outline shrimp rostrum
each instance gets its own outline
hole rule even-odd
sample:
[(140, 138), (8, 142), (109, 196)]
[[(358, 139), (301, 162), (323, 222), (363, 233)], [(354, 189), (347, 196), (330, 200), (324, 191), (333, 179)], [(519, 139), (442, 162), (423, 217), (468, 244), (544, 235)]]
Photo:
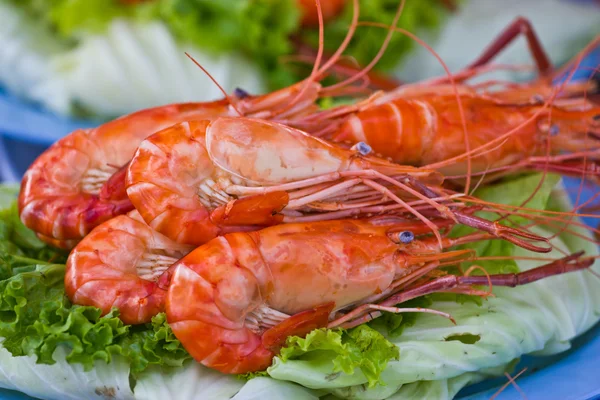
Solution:
[(344, 149), (282, 124), (258, 119), (221, 117), (211, 121), (193, 121), (175, 125), (153, 135), (142, 142), (128, 167), (127, 178), (127, 194), (143, 218), (150, 226), (168, 237), (181, 243), (200, 245), (222, 234), (239, 231), (250, 231), (274, 224), (338, 219), (388, 212), (397, 212), (413, 215), (432, 228), (439, 240), (437, 229), (422, 212), (433, 213), (506, 239), (525, 247), (542, 251), (546, 249), (535, 246), (528, 240), (545, 240), (527, 232), (497, 224), (465, 213), (459, 200), (440, 194), (439, 187), (443, 180), (439, 172), (395, 164), (369, 154), (369, 147), (361, 143), (352, 149)]
[[(453, 239), (444, 238), (442, 248), (428, 226), (420, 222), (386, 216), (363, 220), (346, 220), (278, 225), (254, 232), (240, 232), (218, 237), (194, 250), (166, 272), (170, 281), (166, 302), (167, 319), (175, 335), (198, 362), (225, 373), (242, 373), (262, 370), (268, 367), (288, 336), (305, 334), (316, 328), (352, 327), (368, 321), (382, 312), (428, 312), (451, 318), (445, 313), (428, 309), (403, 309), (396, 306), (413, 298), (436, 292), (452, 292), (483, 296), (491, 294), (473, 285), (521, 285), (552, 275), (583, 269), (593, 264), (593, 258), (582, 258), (577, 254), (541, 267), (517, 274), (464, 276), (444, 274), (440, 266), (451, 261), (461, 262), (471, 255), (469, 250), (447, 251), (451, 246), (481, 239), (481, 233)], [(447, 220), (434, 221), (442, 229), (449, 225)]]

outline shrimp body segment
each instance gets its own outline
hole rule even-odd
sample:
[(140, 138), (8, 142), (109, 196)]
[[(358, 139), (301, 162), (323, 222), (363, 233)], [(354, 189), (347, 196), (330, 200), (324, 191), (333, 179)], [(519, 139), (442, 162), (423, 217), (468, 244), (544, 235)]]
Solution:
[(192, 247), (175, 243), (147, 226), (135, 210), (127, 215), (118, 216), (100, 225), (75, 246), (68, 258), (65, 279), (65, 291), (70, 300), (75, 304), (99, 307), (105, 315), (114, 307), (119, 308), (121, 320), (128, 324), (136, 324), (148, 322), (157, 313), (164, 311), (164, 304), (167, 292), (158, 282), (159, 276), (173, 264), (192, 250)]
[(127, 179), (127, 194), (148, 225), (178, 242), (199, 245), (221, 234), (243, 230), (255, 230), (259, 227), (289, 221), (309, 215), (319, 219), (328, 213), (338, 218), (345, 213), (352, 215), (358, 214), (362, 205), (377, 205), (385, 204), (380, 193), (363, 183), (369, 183), (378, 174), (389, 176), (412, 176), (428, 184), (440, 184), (443, 178), (436, 172), (401, 166), (332, 145), (296, 129), (274, 122), (248, 118), (230, 118), (224, 117), (209, 121), (193, 121), (172, 126), (148, 138), (141, 144), (128, 168)]
[[(448, 176), (465, 174), (467, 170), (466, 156), (449, 163), (443, 162), (464, 155), (467, 149), (461, 113), (454, 92), (442, 94), (427, 93), (422, 95), (382, 96), (363, 106), (355, 113), (349, 115), (327, 138), (337, 142), (366, 142), (378, 153), (399, 163), (421, 166), (432, 166)], [(520, 164), (522, 160), (547, 154), (548, 140), (551, 156), (565, 150), (572, 152), (599, 151), (597, 136), (600, 132), (597, 116), (600, 112), (599, 107), (580, 110), (552, 106), (544, 110), (542, 105), (520, 104), (509, 104), (488, 96), (459, 91), (468, 134), (468, 149), (481, 149), (471, 156), (473, 173)]]
[[(430, 228), (421, 223), (387, 217), (383, 219), (359, 220), (345, 220), (279, 225), (254, 232), (238, 232), (219, 237), (196, 249), (178, 262), (167, 273), (170, 282), (166, 302), (167, 319), (174, 333), (189, 353), (200, 363), (225, 373), (241, 373), (262, 370), (268, 367), (289, 335), (303, 335), (318, 327), (352, 327), (377, 316), (378, 310), (387, 310), (407, 300), (433, 292), (450, 290), (461, 293), (485, 295), (490, 293), (475, 289), (472, 285), (488, 284), (487, 276), (465, 277), (445, 275), (438, 268), (443, 260), (464, 260), (471, 252), (467, 250), (444, 251), (430, 234)], [(522, 277), (489, 276), (492, 282), (502, 285), (522, 284), (550, 275), (588, 267), (592, 261), (571, 266), (556, 266)], [(444, 239), (443, 247), (447, 248), (470, 239)], [(450, 317), (435, 310), (418, 309), (419, 312), (427, 312)], [(416, 238), (410, 241), (402, 240), (408, 231)], [(444, 220), (435, 222), (441, 227), (449, 225)]]

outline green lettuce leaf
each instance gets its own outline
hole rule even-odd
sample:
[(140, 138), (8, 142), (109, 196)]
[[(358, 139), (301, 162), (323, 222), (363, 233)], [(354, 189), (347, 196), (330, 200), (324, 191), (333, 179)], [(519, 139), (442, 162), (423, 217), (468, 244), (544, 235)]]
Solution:
[(227, 0), (218, 2), (203, 0), (158, 0), (155, 5), (159, 18), (164, 19), (176, 36), (199, 47), (203, 50), (214, 53), (240, 51), (263, 69), (272, 89), (289, 85), (299, 78), (290, 70), (279, 63), (279, 57), (293, 53), (294, 47), (290, 37), (299, 27), (300, 12), (296, 5), (296, 0), (281, 0), (277, 1), (263, 0)]
[[(520, 356), (527, 353), (541, 355), (555, 354), (569, 348), (571, 339), (584, 332), (598, 321), (600, 314), (600, 279), (586, 270), (554, 277), (516, 288), (494, 287), (495, 296), (478, 305), (472, 302), (458, 303), (457, 299), (429, 296), (413, 304), (449, 312), (457, 320), (457, 326), (436, 315), (420, 314), (390, 315), (350, 330), (315, 330), (305, 338), (291, 337), (268, 371), (269, 377), (257, 377), (247, 382), (209, 370), (192, 361), (170, 331), (162, 313), (146, 326), (132, 327), (121, 324), (116, 310), (103, 317), (95, 308), (70, 305), (61, 289), (64, 265), (22, 255), (7, 254), (5, 249), (6, 276), (0, 283), (0, 337), (5, 338), (0, 354), (0, 384), (39, 396), (51, 393), (54, 398), (61, 398), (57, 391), (82, 394), (77, 398), (93, 398), (93, 393), (113, 393), (124, 398), (176, 398), (191, 398), (201, 392), (219, 399), (291, 398), (320, 398), (328, 393), (343, 398), (451, 398), (465, 385), (509, 370)], [(583, 250), (589, 255), (598, 255), (598, 249), (585, 228), (569, 227), (581, 236), (562, 232), (551, 241), (556, 248), (546, 256), (558, 259), (562, 254)], [(536, 186), (541, 176), (533, 175), (496, 185), (496, 190), (483, 195), (485, 200), (505, 202), (518, 205), (527, 198), (522, 189), (524, 184)], [(21, 253), (44, 254), (26, 247), (42, 245), (22, 240), (15, 207), (2, 211), (3, 240)], [(560, 185), (552, 187), (548, 184), (530, 201), (552, 210), (565, 210), (571, 207)], [(532, 256), (531, 252), (519, 248), (507, 249), (501, 245), (482, 248), (483, 255), (502, 256), (509, 250), (516, 256)], [(63, 375), (82, 377), (86, 384), (70, 388), (69, 384), (45, 386), (47, 382), (62, 380)], [(544, 262), (519, 259), (517, 269), (526, 271)], [(553, 232), (550, 228), (533, 227), (532, 232), (545, 236)], [(134, 388), (127, 381), (130, 367), (136, 379)], [(493, 271), (508, 271), (512, 266), (488, 266)], [(599, 273), (600, 262), (592, 267)]]
[(124, 7), (118, 0), (9, 0), (13, 4), (25, 10), (31, 17), (45, 25), (63, 39), (72, 39), (84, 32), (98, 33), (103, 31), (107, 27), (111, 20), (117, 17), (124, 17), (133, 16), (133, 8)]
[(67, 362), (81, 363), (87, 371), (92, 368), (96, 360), (102, 360), (109, 363), (113, 355), (123, 356), (130, 364), (133, 373), (141, 372), (151, 365), (180, 366), (190, 357), (175, 337), (167, 324), (165, 314), (159, 314), (153, 318), (152, 322), (141, 327), (124, 325), (118, 317), (119, 313), (116, 309), (103, 316), (98, 308), (72, 305), (65, 296), (63, 279), (66, 266), (59, 264), (36, 265), (35, 270), (17, 273), (12, 277), (0, 283), (0, 336), (6, 338), (3, 345), (14, 356), (36, 354), (39, 363), (54, 364), (53, 354), (59, 345), (65, 346), (71, 350), (66, 357)]
[(222, 54), (234, 51), (244, 54), (261, 67), (272, 88), (289, 85), (298, 79), (293, 71), (279, 63), (279, 57), (294, 53), (294, 45), (290, 37), (299, 27), (300, 13), (295, 0), (223, 0), (219, 1), (201, 0), (156, 0), (144, 2), (134, 6), (126, 5), (117, 0), (29, 0), (22, 3), (17, 0), (11, 0), (14, 4), (26, 9), (32, 17), (43, 22), (63, 39), (75, 43), (82, 35), (103, 33), (115, 18), (124, 18), (140, 21), (161, 20), (180, 42), (192, 44), (201, 50), (213, 54)]
[(25, 227), (20, 220), (18, 214), (17, 206), (13, 199), (13, 196), (8, 196), (8, 190), (2, 191), (7, 194), (6, 199), (10, 199), (12, 204), (6, 208), (0, 208), (0, 279), (6, 279), (13, 275), (13, 268), (26, 268), (31, 265), (53, 263), (65, 263), (67, 254), (63, 251), (51, 248), (47, 246), (37, 238), (34, 232)]
[(140, 372), (152, 365), (166, 366), (171, 367), (178, 367), (182, 366), (184, 362), (191, 359), (191, 357), (176, 338), (166, 321), (166, 316), (163, 312), (152, 318), (152, 322), (142, 327), (131, 326), (128, 333), (119, 343), (122, 349), (120, 354), (126, 357), (129, 361), (133, 372)]
[(0, 210), (7, 208), (14, 202), (18, 193), (19, 187), (18, 185), (0, 185)]
[(114, 1), (98, 0), (87, 0), (83, 1), (51, 1), (52, 5), (48, 17), (60, 34), (66, 37), (79, 31), (83, 30), (91, 32), (102, 32), (111, 20), (118, 17), (126, 16), (132, 12)]
[(294, 336), (287, 339), (285, 347), (281, 349), (280, 358), (283, 362), (293, 359), (303, 359), (307, 360), (322, 359), (330, 359), (333, 367), (331, 379), (335, 379), (335, 375), (342, 373), (350, 375), (358, 368), (365, 376), (370, 387), (380, 382), (380, 376), (390, 360), (398, 359), (400, 350), (377, 331), (364, 324), (355, 328), (348, 330), (317, 329), (308, 334), (305, 338)]
[[(64, 282), (66, 254), (50, 248), (38, 239), (35, 234), (24, 226), (19, 219), (16, 204), (0, 211), (0, 319), (0, 337), (4, 338), (3, 347), (14, 356), (36, 355), (38, 363), (55, 364), (54, 353), (60, 347), (67, 348), (66, 361), (83, 365), (86, 371), (93, 368), (97, 359), (109, 363), (116, 354), (126, 360), (134, 374), (141, 372), (153, 365), (172, 367), (178, 367), (191, 358), (171, 331), (164, 314), (155, 315), (151, 323), (140, 326), (129, 326), (123, 324), (116, 309), (103, 316), (98, 308), (72, 305), (64, 293)], [(0, 193), (8, 193), (9, 189), (3, 188)]]

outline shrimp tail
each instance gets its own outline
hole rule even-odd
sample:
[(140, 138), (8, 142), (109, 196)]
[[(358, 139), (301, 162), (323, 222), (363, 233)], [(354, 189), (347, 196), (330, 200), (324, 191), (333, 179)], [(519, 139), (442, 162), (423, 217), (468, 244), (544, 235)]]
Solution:
[(280, 213), (289, 201), (289, 196), (287, 192), (283, 191), (276, 191), (264, 194), (250, 196), (239, 199), (233, 200), (226, 204), (218, 207), (210, 214), (211, 221), (215, 224), (227, 226), (244, 225), (274, 225), (282, 222), (283, 217)]
[(315, 307), (311, 309), (293, 315), (282, 322), (263, 333), (262, 340), (263, 346), (276, 354), (285, 343), (288, 337), (293, 336), (297, 336), (304, 337), (313, 330), (324, 327), (328, 325), (329, 316), (334, 309), (335, 303), (329, 302)]
[(216, 349), (214, 342), (207, 340), (197, 340), (201, 338), (216, 337), (226, 335), (227, 330), (221, 327), (199, 320), (189, 320), (185, 321), (170, 322), (170, 326), (177, 337), (185, 346), (187, 351), (199, 362), (225, 373), (233, 373), (264, 370), (271, 365), (274, 354), (262, 345), (259, 335), (251, 333), (242, 338), (237, 332), (231, 331), (228, 339), (218, 344)]
[(134, 209), (128, 199), (117, 201), (103, 199), (96, 195), (85, 193), (79, 193), (69, 196), (56, 197), (50, 196), (27, 202), (26, 195), (20, 195), (19, 205), (22, 222), (28, 227), (37, 231), (43, 237), (54, 239), (67, 243), (67, 241), (78, 239), (88, 234), (93, 227), (118, 215), (124, 214)]
[[(101, 188), (99, 194), (99, 198), (109, 200), (121, 200), (129, 202), (126, 190), (126, 180), (127, 170), (130, 163), (127, 163), (113, 174)], [(133, 205), (131, 205), (131, 210), (127, 210), (130, 211), (133, 209)]]

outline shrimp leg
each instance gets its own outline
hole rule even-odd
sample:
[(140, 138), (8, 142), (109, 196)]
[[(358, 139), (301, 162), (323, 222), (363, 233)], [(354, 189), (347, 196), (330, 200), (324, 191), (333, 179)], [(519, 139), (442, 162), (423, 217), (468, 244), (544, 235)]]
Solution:
[(536, 33), (530, 21), (523, 17), (517, 17), (513, 22), (508, 25), (484, 51), (479, 57), (465, 68), (467, 70), (476, 69), (488, 63), (510, 44), (521, 35), (525, 36), (529, 48), (537, 67), (539, 73), (542, 77), (546, 77), (553, 72), (553, 66)]
[[(583, 270), (589, 268), (594, 262), (594, 257), (581, 258), (584, 252), (578, 252), (545, 265), (515, 274), (503, 274), (476, 276), (463, 276), (449, 275), (434, 279), (424, 284), (398, 293), (381, 302), (379, 306), (390, 307), (427, 294), (445, 292), (473, 294), (482, 296), (492, 294), (472, 288), (472, 285), (490, 285), (514, 287), (534, 282), (550, 276)], [(328, 328), (340, 327), (347, 329), (360, 325), (380, 316), (382, 312), (369, 313), (370, 304), (364, 304), (345, 315), (329, 323)]]

